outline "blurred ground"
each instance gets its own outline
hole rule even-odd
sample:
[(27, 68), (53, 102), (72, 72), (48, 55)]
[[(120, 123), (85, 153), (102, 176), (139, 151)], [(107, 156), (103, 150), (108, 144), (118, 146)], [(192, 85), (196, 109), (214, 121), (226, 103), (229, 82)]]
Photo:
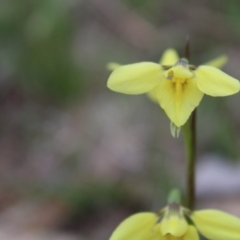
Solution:
[[(230, 60), (223, 70), (240, 80), (239, 62), (240, 6), (239, 1), (199, 1), (93, 0), (44, 0), (40, 1), (22, 0), (1, 0), (0, 5), (0, 151), (0, 239), (8, 240), (13, 239), (27, 240), (44, 239), (50, 240), (107, 239), (118, 223), (131, 213), (146, 210), (157, 210), (164, 206), (167, 193), (173, 187), (184, 188), (185, 167), (183, 138), (172, 139), (169, 129), (169, 121), (161, 109), (144, 96), (128, 96), (115, 93), (106, 89), (106, 83), (109, 73), (106, 69), (106, 62), (130, 63), (140, 61), (159, 61), (162, 52), (169, 47), (174, 47), (183, 55), (186, 35), (191, 35), (191, 61), (195, 64), (199, 64), (225, 53)], [(215, 207), (240, 216), (239, 156), (240, 134), (240, 113), (238, 105), (240, 94), (225, 98), (212, 98), (205, 96), (198, 110), (198, 169), (197, 184), (198, 208), (206, 208)]]

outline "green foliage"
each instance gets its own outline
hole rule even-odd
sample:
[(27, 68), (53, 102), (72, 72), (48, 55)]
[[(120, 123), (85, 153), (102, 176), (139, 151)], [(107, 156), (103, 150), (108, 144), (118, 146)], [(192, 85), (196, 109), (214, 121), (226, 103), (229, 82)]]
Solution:
[[(78, 69), (73, 60), (72, 51), (72, 41), (74, 31), (68, 1), (43, 0), (39, 1), (24, 0), (20, 1), (16, 0), (3, 0), (0, 4), (1, 13), (0, 26), (0, 30), (2, 34), (1, 41), (1, 62), (7, 64), (8, 67), (15, 80), (15, 83), (19, 83), (21, 88), (33, 95), (37, 94), (43, 99), (50, 99), (54, 101), (62, 101), (70, 99), (78, 94), (81, 90), (82, 84), (83, 71)], [(2, 68), (6, 67), (1, 64)]]
[(157, 16), (160, 9), (161, 9), (162, 4), (160, 1), (156, 1), (138, 0), (124, 0), (126, 3), (128, 5), (134, 9), (139, 11), (149, 18), (150, 19), (154, 21), (154, 20), (158, 20), (155, 17)]
[(238, 131), (236, 131), (236, 126), (233, 120), (233, 116), (231, 115), (229, 110), (226, 104), (224, 99), (218, 99), (218, 101), (207, 96), (204, 96), (203, 106), (200, 110), (198, 115), (199, 117), (199, 126), (199, 133), (201, 128), (203, 130), (199, 136), (200, 138), (205, 131), (210, 132), (208, 140), (204, 140), (205, 151), (210, 152), (216, 152), (221, 154), (229, 159), (237, 159), (239, 156), (239, 151), (237, 148), (237, 137)]

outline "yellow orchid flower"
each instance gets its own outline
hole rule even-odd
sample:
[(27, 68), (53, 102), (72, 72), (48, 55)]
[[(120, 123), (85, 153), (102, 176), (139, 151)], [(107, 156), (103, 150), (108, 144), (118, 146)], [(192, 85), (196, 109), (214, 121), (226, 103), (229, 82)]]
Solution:
[(215, 67), (221, 67), (226, 61), (226, 57), (223, 56), (204, 65), (197, 67), (193, 65), (189, 65), (186, 59), (180, 59), (174, 49), (169, 49), (165, 51), (161, 60), (161, 64), (150, 62), (143, 62), (119, 66), (121, 65), (114, 63), (109, 64), (108, 69), (114, 69), (109, 78), (107, 83), (107, 87), (114, 91), (127, 94), (134, 94), (132, 95), (147, 93), (151, 99), (155, 101), (157, 100), (175, 126), (180, 127), (185, 124), (192, 112), (199, 104), (204, 94), (216, 97), (217, 96), (227, 96), (237, 93), (240, 89), (240, 84), (238, 80), (230, 76)]
[(240, 219), (227, 213), (217, 210), (202, 210), (191, 212), (177, 203), (172, 203), (158, 213), (146, 212), (135, 214), (123, 221), (116, 229), (110, 238), (110, 240), (179, 240), (199, 240), (199, 233), (208, 239), (215, 240), (240, 240)]

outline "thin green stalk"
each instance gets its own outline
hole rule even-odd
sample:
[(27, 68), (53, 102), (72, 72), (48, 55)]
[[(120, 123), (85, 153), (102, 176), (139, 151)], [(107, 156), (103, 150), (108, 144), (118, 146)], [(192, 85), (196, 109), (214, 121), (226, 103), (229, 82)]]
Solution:
[[(188, 208), (193, 211), (195, 204), (195, 173), (196, 153), (196, 108), (187, 122), (184, 127), (185, 149), (186, 147), (187, 168), (187, 179), (186, 177), (187, 183), (186, 181), (187, 190), (186, 188), (187, 202)], [(190, 59), (190, 37), (188, 34), (186, 38), (185, 54), (185, 58), (189, 61)]]
[(186, 182), (187, 190), (186, 188), (187, 202), (188, 208), (192, 210), (194, 209), (195, 201), (195, 173), (196, 153), (196, 110), (194, 110), (190, 118), (187, 122), (184, 127), (184, 134), (186, 151), (187, 165), (187, 184)]

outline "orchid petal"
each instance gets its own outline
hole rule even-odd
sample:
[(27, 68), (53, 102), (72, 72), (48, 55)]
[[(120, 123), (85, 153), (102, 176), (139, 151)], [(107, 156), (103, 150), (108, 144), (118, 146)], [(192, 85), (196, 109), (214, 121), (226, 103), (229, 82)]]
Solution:
[(190, 225), (189, 225), (188, 229), (186, 233), (183, 237), (183, 240), (199, 240), (199, 235), (195, 227)]
[(238, 80), (230, 76), (218, 69), (210, 66), (200, 66), (195, 72), (196, 76), (197, 77), (195, 77), (198, 88), (204, 93), (211, 96), (224, 96), (231, 95), (237, 93), (240, 89), (240, 84)]
[(180, 237), (184, 235), (187, 231), (188, 227), (188, 224), (183, 216), (181, 219), (178, 215), (174, 215), (172, 216), (164, 217), (161, 223), (160, 227), (162, 235), (166, 235), (169, 234), (175, 237)]
[(122, 222), (115, 230), (110, 238), (110, 240), (124, 240), (128, 239), (135, 240), (162, 240), (160, 232), (156, 229), (158, 217), (156, 214), (148, 212), (145, 213), (139, 213), (131, 216)]
[(194, 109), (198, 106), (204, 94), (198, 89), (195, 81), (190, 79), (182, 86), (179, 83), (180, 91), (176, 86), (177, 82), (175, 84), (170, 80), (163, 79), (159, 84), (156, 91), (158, 91), (157, 95), (161, 106), (164, 110), (172, 122), (178, 127), (182, 126), (187, 120), (191, 114)]
[(108, 88), (114, 91), (127, 94), (140, 94), (145, 93), (149, 91), (155, 87), (159, 82), (161, 78), (162, 69), (160, 65), (155, 63), (149, 62), (142, 62), (140, 63), (130, 64), (121, 66), (115, 69), (110, 76), (107, 83)]
[(209, 239), (214, 240), (235, 240), (240, 239), (240, 219), (227, 213), (216, 210), (202, 210), (198, 211), (195, 211), (191, 217), (196, 227), (202, 235)]
[(228, 60), (227, 56), (226, 55), (223, 55), (219, 56), (219, 57), (205, 63), (202, 65), (206, 65), (218, 68), (222, 68), (226, 63)]
[(175, 49), (169, 48), (170, 49), (166, 49), (163, 54), (160, 60), (160, 64), (163, 65), (174, 65), (179, 59), (178, 53), (177, 53)]
[(147, 94), (147, 95), (153, 102), (158, 103), (158, 96), (157, 98), (158, 91), (158, 87), (156, 87), (154, 88), (145, 94)]
[(108, 70), (112, 71), (116, 69), (121, 66), (121, 64), (114, 62), (109, 62), (106, 67)]

